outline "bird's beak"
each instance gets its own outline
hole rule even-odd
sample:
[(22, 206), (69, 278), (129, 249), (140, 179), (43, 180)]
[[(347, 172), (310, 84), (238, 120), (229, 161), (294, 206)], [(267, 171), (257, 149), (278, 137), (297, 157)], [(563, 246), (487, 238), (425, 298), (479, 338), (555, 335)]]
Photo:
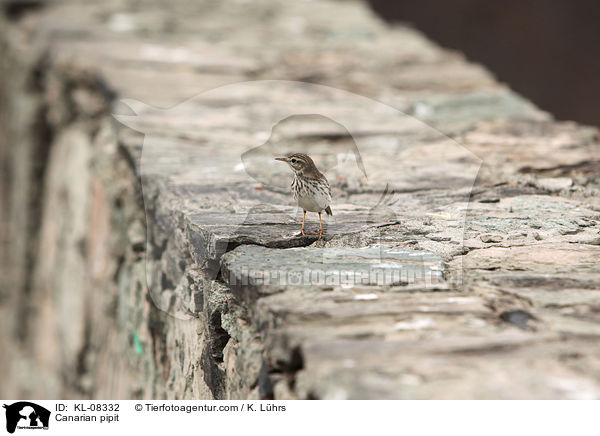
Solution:
[(286, 162), (288, 161), (288, 158), (284, 157), (278, 157), (274, 159), (276, 160)]

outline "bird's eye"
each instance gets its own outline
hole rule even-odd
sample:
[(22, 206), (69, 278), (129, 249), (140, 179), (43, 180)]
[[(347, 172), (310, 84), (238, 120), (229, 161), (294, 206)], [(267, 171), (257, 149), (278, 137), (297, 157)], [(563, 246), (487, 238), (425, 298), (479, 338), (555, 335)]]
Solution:
[(292, 163), (296, 163), (296, 159), (294, 158), (292, 158), (291, 161)]

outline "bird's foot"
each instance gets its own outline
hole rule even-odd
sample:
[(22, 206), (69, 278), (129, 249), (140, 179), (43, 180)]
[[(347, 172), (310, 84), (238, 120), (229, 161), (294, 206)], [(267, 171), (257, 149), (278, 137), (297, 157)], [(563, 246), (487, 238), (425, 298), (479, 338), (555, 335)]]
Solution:
[(322, 229), (320, 230), (316, 233), (319, 237), (319, 240), (323, 238), (322, 237), (328, 234), (325, 230), (326, 229)]

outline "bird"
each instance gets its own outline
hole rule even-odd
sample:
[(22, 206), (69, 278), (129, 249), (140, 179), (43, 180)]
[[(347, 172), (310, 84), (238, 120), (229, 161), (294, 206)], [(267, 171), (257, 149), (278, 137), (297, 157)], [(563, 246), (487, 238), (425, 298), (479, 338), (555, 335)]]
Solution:
[(285, 157), (277, 157), (275, 160), (286, 162), (294, 172), (294, 176), (291, 186), (291, 190), (295, 199), (304, 212), (301, 231), (297, 236), (306, 235), (305, 228), (306, 212), (315, 212), (319, 214), (319, 221), (320, 225), (318, 235), (320, 240), (323, 234), (323, 229), (321, 215), (324, 210), (327, 215), (332, 215), (331, 205), (331, 195), (330, 186), (326, 178), (317, 168), (311, 157), (303, 153), (292, 153)]

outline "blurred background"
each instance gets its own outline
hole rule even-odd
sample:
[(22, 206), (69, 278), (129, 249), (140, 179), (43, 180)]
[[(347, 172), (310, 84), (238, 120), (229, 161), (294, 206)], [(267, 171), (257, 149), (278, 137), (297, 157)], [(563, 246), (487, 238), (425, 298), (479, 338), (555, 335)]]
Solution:
[[(436, 0), (365, 0), (378, 15), (388, 22), (413, 26), (441, 45), (464, 53), (470, 60), (484, 65), (494, 73), (498, 79), (560, 120), (572, 120), (583, 124), (600, 125), (600, 57), (598, 51), (600, 43), (600, 4), (595, 0), (449, 0), (441, 2)], [(5, 0), (3, 4), (4, 14), (11, 19), (17, 19), (24, 14), (38, 8), (46, 2), (38, 0)]]
[(501, 82), (507, 83), (510, 87), (559, 119), (600, 126), (600, 3), (595, 0), (451, 0), (444, 1), (430, 0), (368, 0), (373, 10), (389, 22), (399, 22), (412, 25), (443, 46), (461, 51), (471, 60), (484, 65), (494, 73)]

